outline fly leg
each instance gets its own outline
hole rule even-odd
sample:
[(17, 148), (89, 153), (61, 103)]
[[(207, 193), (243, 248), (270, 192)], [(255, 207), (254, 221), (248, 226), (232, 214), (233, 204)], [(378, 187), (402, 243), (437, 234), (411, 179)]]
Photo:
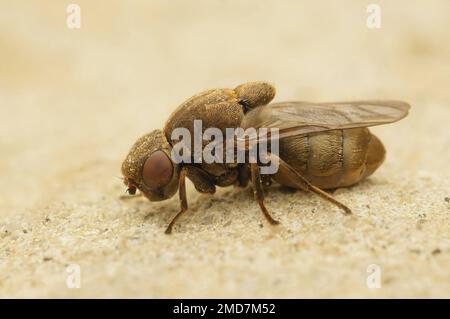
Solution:
[(180, 210), (175, 216), (169, 224), (165, 232), (166, 234), (170, 234), (172, 231), (173, 226), (178, 218), (184, 213), (188, 210), (188, 206), (186, 194), (186, 186), (185, 184), (186, 170), (183, 168), (180, 173), (179, 180), (179, 196), (181, 208)]
[(257, 163), (252, 163), (250, 164), (251, 176), (252, 184), (255, 192), (255, 196), (258, 203), (262, 212), (269, 223), (273, 225), (279, 224), (279, 221), (275, 220), (269, 213), (264, 203), (264, 193), (261, 181), (261, 175), (260, 177), (259, 167)]
[[(313, 185), (304, 177), (300, 173), (287, 163), (280, 158), (278, 156), (277, 158), (279, 162), (279, 169), (277, 174), (281, 174), (283, 179), (286, 181), (289, 186), (294, 186), (298, 188), (312, 192), (320, 196), (326, 200), (332, 203), (343, 210), (345, 214), (351, 214), (351, 210), (345, 205), (326, 192), (317, 187)], [(276, 157), (274, 154), (270, 154), (269, 157)]]

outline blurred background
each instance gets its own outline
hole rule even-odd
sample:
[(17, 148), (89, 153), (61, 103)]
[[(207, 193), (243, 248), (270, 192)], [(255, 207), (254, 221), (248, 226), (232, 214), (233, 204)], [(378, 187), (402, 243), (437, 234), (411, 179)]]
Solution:
[[(417, 214), (439, 211), (436, 221), (444, 227), (448, 220), (448, 206), (443, 200), (449, 179), (450, 137), (448, 125), (450, 118), (450, 2), (445, 0), (419, 1), (279, 1), (271, 0), (157, 1), (75, 1), (81, 9), (81, 28), (71, 29), (66, 25), (68, 1), (0, 1), (0, 225), (1, 229), (0, 296), (247, 296), (357, 296), (366, 294), (366, 290), (344, 285), (341, 277), (327, 277), (332, 288), (323, 290), (324, 284), (312, 281), (296, 287), (282, 286), (265, 294), (261, 289), (272, 287), (264, 279), (264, 270), (253, 280), (229, 278), (221, 293), (214, 290), (223, 279), (211, 280), (211, 286), (200, 279), (201, 289), (183, 281), (185, 273), (162, 273), (169, 262), (159, 255), (150, 260), (135, 259), (134, 267), (151, 272), (151, 263), (159, 263), (161, 278), (175, 277), (156, 286), (140, 287), (139, 277), (117, 279), (117, 273), (130, 274), (123, 267), (126, 259), (114, 240), (129, 240), (131, 228), (150, 227), (142, 233), (158, 233), (154, 242), (142, 236), (134, 252), (135, 256), (159, 249), (155, 246), (168, 241), (161, 233), (178, 205), (176, 197), (169, 204), (115, 203), (124, 190), (120, 177), (120, 163), (137, 137), (162, 126), (172, 111), (187, 98), (202, 90), (218, 87), (234, 87), (244, 82), (258, 80), (271, 81), (278, 89), (275, 101), (290, 100), (331, 101), (365, 99), (402, 99), (413, 105), (408, 119), (393, 125), (373, 129), (385, 142), (388, 152), (386, 168), (380, 169), (379, 178), (389, 187), (405, 189), (421, 179), (416, 191), (429, 191), (423, 202), (439, 197), (439, 207), (420, 206)], [(60, 289), (62, 268), (76, 258), (99, 270), (85, 281), (97, 284), (95, 289), (73, 292)], [(428, 278), (411, 291), (417, 296), (450, 295), (448, 285), (433, 291), (434, 283), (449, 277), (442, 267), (449, 265), (447, 252), (434, 281)], [(367, 28), (367, 6), (373, 2), (381, 7), (381, 28)], [(150, 210), (168, 211), (154, 226), (152, 219), (142, 226), (142, 217)], [(394, 296), (400, 291), (407, 294), (411, 286), (400, 280), (398, 290), (378, 292), (380, 296)], [(186, 233), (193, 247), (208, 252), (189, 228)], [(444, 235), (435, 229), (440, 251), (449, 246)], [(239, 240), (240, 227), (231, 235), (218, 235), (224, 241)], [(260, 216), (252, 212), (250, 228), (257, 228)], [(95, 259), (96, 243), (104, 249), (103, 259)], [(114, 229), (115, 233), (106, 233), (99, 243), (99, 228)], [(233, 202), (229, 200), (217, 209), (232, 210)], [(360, 195), (370, 199), (370, 184)], [(205, 240), (214, 235), (213, 229), (206, 228)], [(305, 271), (297, 280), (304, 283), (309, 274)], [(100, 270), (106, 267), (112, 275), (100, 275)], [(199, 272), (204, 271), (200, 262), (193, 262)], [(317, 202), (302, 194), (303, 201)], [(422, 259), (423, 271), (430, 266)], [(391, 177), (398, 186), (387, 184)]]

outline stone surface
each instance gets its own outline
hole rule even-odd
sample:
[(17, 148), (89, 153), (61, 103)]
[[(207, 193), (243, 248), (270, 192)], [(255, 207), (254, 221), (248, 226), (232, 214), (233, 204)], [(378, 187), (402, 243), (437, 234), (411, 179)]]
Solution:
[[(148, 4), (117, 1), (99, 2), (77, 1), (82, 10), (81, 30), (68, 30), (65, 24), (67, 5), (57, 0), (43, 3), (13, 2), (0, 12), (0, 177), (0, 297), (446, 297), (450, 297), (450, 245), (449, 241), (450, 153), (450, 64), (449, 1), (382, 2), (382, 29), (372, 31), (366, 27), (366, 6), (359, 1), (282, 1), (197, 1), (189, 6), (185, 1), (152, 1)], [(181, 220), (171, 237), (163, 233), (168, 222), (178, 210), (178, 198), (154, 204), (141, 198), (120, 200), (125, 190), (120, 177), (120, 164), (134, 141), (143, 134), (162, 125), (174, 107), (193, 94), (212, 87), (232, 87), (250, 80), (269, 80), (278, 87), (277, 101), (297, 99), (319, 101), (383, 98), (404, 99), (412, 104), (410, 116), (401, 122), (372, 129), (386, 144), (387, 162), (368, 180), (351, 188), (336, 190), (335, 196), (354, 210), (353, 216), (343, 216), (339, 210), (314, 195), (274, 188), (267, 195), (268, 207), (283, 224), (273, 229), (264, 220), (249, 191), (226, 187), (213, 196), (199, 195), (189, 183), (188, 192), (191, 213)], [(68, 265), (79, 264), (81, 272), (81, 289), (67, 289)], [(368, 289), (366, 283), (372, 263), (381, 267), (381, 289)]]

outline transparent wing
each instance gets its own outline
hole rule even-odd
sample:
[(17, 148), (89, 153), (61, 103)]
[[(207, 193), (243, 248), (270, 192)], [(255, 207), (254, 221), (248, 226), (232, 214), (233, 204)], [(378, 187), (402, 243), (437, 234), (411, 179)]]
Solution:
[(341, 102), (333, 103), (315, 103), (296, 101), (270, 104), (262, 107), (255, 108), (246, 114), (241, 124), (243, 129), (253, 128), (257, 129), (262, 128), (279, 128), (279, 138), (291, 136), (302, 135), (314, 132), (372, 126), (395, 122), (405, 117), (408, 113), (410, 106), (406, 103), (401, 101), (387, 100), (369, 100), (367, 101)]

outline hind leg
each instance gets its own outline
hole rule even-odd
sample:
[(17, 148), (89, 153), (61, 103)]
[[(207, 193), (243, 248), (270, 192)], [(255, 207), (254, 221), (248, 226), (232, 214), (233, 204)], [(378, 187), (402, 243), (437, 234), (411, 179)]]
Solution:
[[(279, 168), (275, 178), (280, 184), (285, 185), (306, 191), (312, 192), (320, 196), (343, 210), (345, 214), (351, 214), (351, 210), (345, 205), (326, 192), (310, 183), (307, 179), (303, 177), (300, 173), (291, 166), (282, 160), (283, 159), (278, 158), (279, 164)], [(275, 157), (275, 154), (270, 154), (269, 157)]]

